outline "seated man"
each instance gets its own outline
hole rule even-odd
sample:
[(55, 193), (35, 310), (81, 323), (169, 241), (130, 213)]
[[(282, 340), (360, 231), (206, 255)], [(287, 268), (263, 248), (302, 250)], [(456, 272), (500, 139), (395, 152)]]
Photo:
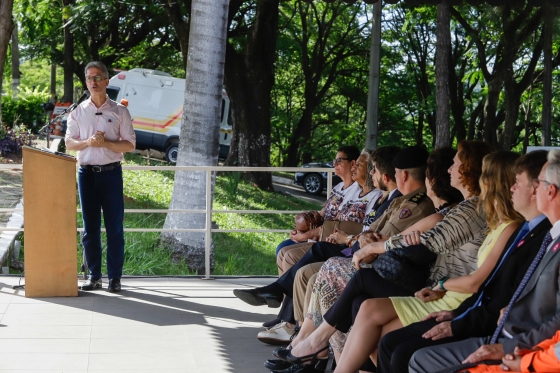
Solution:
[(497, 360), (514, 352), (515, 347), (529, 348), (544, 340), (552, 337), (560, 327), (560, 319), (557, 315), (560, 304), (560, 255), (557, 255), (560, 247), (560, 186), (560, 150), (551, 150), (548, 155), (548, 161), (540, 172), (539, 177), (533, 180), (538, 208), (554, 226), (545, 237), (539, 250), (520, 283), (508, 305), (504, 310), (496, 329), (491, 337), (471, 338), (466, 340), (419, 350), (413, 355), (409, 365), (409, 372), (434, 372), (466, 362), (475, 363), (485, 360)]
[[(430, 319), (413, 324), (388, 334), (380, 342), (378, 356), (378, 367), (381, 372), (408, 372), (408, 363), (413, 353), (422, 348), (491, 334), (495, 329), (500, 310), (507, 305), (534, 257), (538, 251), (544, 237), (550, 228), (550, 223), (538, 209), (533, 182), (546, 162), (547, 151), (536, 151), (520, 157), (516, 162), (516, 182), (512, 188), (512, 199), (515, 210), (523, 215), (527, 223), (514, 232), (495, 267), (477, 292), (463, 302), (459, 308), (453, 311), (443, 311), (432, 314)], [(442, 294), (434, 292), (424, 300), (429, 301)]]

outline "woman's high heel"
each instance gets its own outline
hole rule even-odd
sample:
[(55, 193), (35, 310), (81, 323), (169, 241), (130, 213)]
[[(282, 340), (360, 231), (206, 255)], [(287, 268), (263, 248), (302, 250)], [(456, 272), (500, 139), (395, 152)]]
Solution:
[(328, 355), (324, 357), (318, 357), (319, 354), (329, 348), (329, 344), (318, 351), (314, 353), (307, 355), (299, 357), (292, 355), (291, 350), (286, 350), (278, 354), (278, 357), (287, 361), (293, 364), (315, 364), (319, 360), (328, 359)]

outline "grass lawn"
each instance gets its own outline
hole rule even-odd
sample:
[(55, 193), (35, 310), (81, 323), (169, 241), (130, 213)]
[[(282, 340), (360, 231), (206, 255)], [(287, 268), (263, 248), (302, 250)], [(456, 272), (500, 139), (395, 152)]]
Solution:
[[(215, 264), (214, 275), (276, 275), (277, 271), (274, 253), (277, 244), (287, 238), (287, 234), (269, 233), (213, 233)], [(214, 209), (243, 210), (302, 210), (321, 209), (320, 204), (309, 203), (296, 198), (278, 193), (265, 192), (245, 182), (240, 182), (237, 191), (233, 191), (231, 173), (230, 176), (218, 174), (214, 200)], [(130, 275), (190, 275), (184, 263), (178, 264), (171, 261), (169, 252), (166, 248), (159, 245), (159, 233), (125, 233), (126, 247), (124, 273)], [(172, 195), (174, 172), (168, 171), (123, 171), (126, 209), (168, 209)], [(292, 229), (294, 216), (289, 214), (214, 214), (213, 219), (221, 229)], [(134, 228), (162, 228), (165, 220), (165, 214), (126, 213), (125, 218), (125, 227)], [(126, 154), (125, 165), (147, 165), (146, 160), (135, 154)], [(81, 227), (81, 216), (77, 222)]]

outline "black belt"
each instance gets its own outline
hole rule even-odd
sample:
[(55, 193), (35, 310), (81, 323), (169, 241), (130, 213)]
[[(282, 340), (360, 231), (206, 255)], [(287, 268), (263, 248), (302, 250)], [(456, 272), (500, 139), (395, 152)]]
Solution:
[(119, 162), (109, 163), (111, 164), (101, 165), (81, 165), (79, 166), (83, 169), (93, 170), (91, 171), (96, 172), (108, 171), (120, 166), (122, 164)]

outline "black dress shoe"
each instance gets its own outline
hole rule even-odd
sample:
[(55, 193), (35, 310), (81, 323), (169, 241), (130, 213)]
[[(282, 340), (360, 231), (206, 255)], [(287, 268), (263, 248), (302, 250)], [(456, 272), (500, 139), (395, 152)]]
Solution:
[(311, 364), (297, 364), (289, 367), (283, 370), (271, 371), (274, 373), (325, 373), (322, 371), (317, 369)]
[(283, 370), (288, 368), (293, 365), (283, 360), (273, 359), (267, 359), (264, 364), (265, 368), (269, 369), (272, 371), (276, 371)]
[(285, 360), (293, 364), (301, 364), (308, 363), (314, 365), (319, 360), (328, 359), (328, 355), (324, 357), (318, 357), (319, 354), (324, 351), (329, 349), (329, 344), (316, 352), (311, 354), (305, 355), (300, 357), (292, 355), (291, 350), (278, 351), (277, 357), (283, 360)]
[(102, 288), (102, 281), (101, 279), (95, 280), (88, 279), (80, 288), (81, 290), (88, 291)]
[(281, 360), (286, 360), (280, 357), (283, 356), (287, 355), (282, 352), (284, 351), (288, 351), (292, 348), (291, 345), (287, 345), (289, 346), (280, 347), (273, 350), (272, 355), (276, 357), (283, 359)]
[(109, 280), (109, 284), (108, 289), (109, 292), (120, 292), (121, 290), (121, 285), (120, 278), (114, 278)]
[(269, 308), (277, 308), (281, 305), (283, 298), (283, 294), (267, 291), (262, 291), (258, 288), (254, 289), (237, 289), (233, 290), (234, 295), (243, 301), (251, 305), (256, 306), (265, 305), (267, 304)]

